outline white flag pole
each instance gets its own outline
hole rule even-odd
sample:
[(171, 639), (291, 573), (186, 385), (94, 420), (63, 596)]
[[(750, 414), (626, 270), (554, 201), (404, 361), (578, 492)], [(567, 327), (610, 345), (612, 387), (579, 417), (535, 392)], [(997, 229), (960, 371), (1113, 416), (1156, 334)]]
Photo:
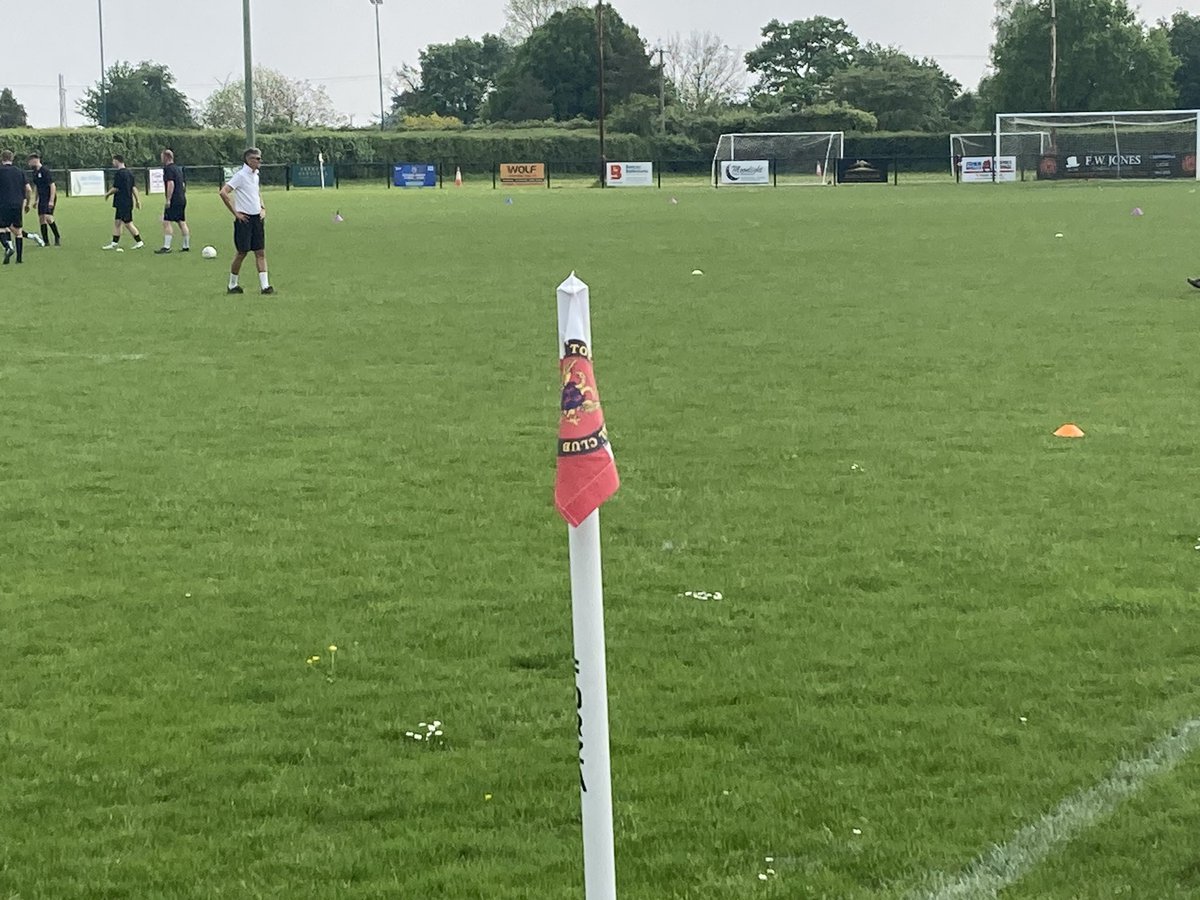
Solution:
[[(599, 513), (597, 508), (578, 527), (568, 526), (575, 665), (585, 886), (585, 900), (616, 900), (616, 888), (604, 628)], [(589, 288), (573, 274), (558, 287), (559, 351), (561, 360), (567, 339), (582, 340), (591, 348)]]

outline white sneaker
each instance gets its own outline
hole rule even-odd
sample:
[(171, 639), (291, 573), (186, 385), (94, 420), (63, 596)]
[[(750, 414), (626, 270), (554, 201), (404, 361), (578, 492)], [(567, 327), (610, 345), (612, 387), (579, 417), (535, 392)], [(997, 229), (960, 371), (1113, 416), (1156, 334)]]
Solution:
[(144, 242), (139, 240), (133, 245), (133, 249), (140, 249), (144, 247)]
[(106, 250), (110, 250), (119, 248), (117, 242), (111, 242), (103, 246), (99, 249)]
[(32, 233), (27, 233), (26, 237), (28, 237), (35, 243), (42, 248), (46, 247), (46, 242), (41, 238), (40, 234)]

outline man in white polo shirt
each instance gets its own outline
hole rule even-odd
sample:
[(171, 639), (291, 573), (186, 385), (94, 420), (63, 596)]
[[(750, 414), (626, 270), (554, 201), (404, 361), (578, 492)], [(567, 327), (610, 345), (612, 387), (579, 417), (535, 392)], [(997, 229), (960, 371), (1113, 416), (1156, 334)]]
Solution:
[(253, 252), (259, 277), (261, 294), (267, 295), (276, 293), (269, 282), (265, 254), (265, 242), (264, 221), (266, 212), (261, 200), (258, 171), (261, 164), (261, 151), (257, 148), (248, 148), (243, 155), (244, 165), (220, 190), (221, 198), (234, 217), (234, 240), (236, 253), (231, 266), (227, 294), (240, 294), (245, 293), (239, 283), (239, 274), (242, 263), (247, 254)]

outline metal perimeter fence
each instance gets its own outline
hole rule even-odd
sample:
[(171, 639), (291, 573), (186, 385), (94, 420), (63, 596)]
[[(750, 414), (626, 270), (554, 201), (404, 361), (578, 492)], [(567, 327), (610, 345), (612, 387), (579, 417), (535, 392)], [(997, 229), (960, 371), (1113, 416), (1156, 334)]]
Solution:
[[(756, 186), (778, 187), (812, 185), (952, 183), (963, 179), (960, 165), (946, 156), (924, 156), (848, 157), (829, 161), (828, 171), (792, 160), (774, 159), (751, 180), (726, 181), (719, 168), (728, 160), (716, 165), (711, 158), (654, 160), (645, 162), (605, 162), (603, 185), (596, 161), (567, 161), (535, 160), (512, 162), (454, 158), (416, 163), (348, 162), (262, 165), (258, 171), (263, 188), (338, 188), (345, 184), (384, 186), (388, 188), (445, 188), (461, 182), (495, 189), (638, 186), (658, 188)], [(59, 182), (66, 195), (103, 193), (112, 183), (113, 169), (73, 170)], [(182, 167), (189, 189), (222, 186), (239, 167), (234, 165), (194, 165)], [(143, 192), (155, 193), (157, 167), (131, 167)], [(1037, 179), (1037, 159), (1019, 160), (1014, 180), (1031, 181)], [(90, 176), (84, 189), (77, 175)], [(613, 179), (619, 168), (624, 178)]]

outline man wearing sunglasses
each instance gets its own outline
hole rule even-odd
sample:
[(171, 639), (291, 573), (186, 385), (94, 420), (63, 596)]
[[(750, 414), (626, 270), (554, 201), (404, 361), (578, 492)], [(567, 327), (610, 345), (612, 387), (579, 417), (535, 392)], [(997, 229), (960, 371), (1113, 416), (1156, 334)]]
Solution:
[(227, 294), (244, 294), (243, 288), (239, 284), (239, 274), (242, 263), (247, 254), (253, 253), (259, 278), (261, 294), (268, 295), (276, 293), (269, 282), (265, 254), (265, 242), (264, 221), (266, 212), (261, 200), (259, 181), (259, 169), (262, 157), (259, 148), (248, 148), (243, 155), (244, 165), (220, 190), (220, 197), (234, 217), (234, 241), (236, 253), (232, 262)]

